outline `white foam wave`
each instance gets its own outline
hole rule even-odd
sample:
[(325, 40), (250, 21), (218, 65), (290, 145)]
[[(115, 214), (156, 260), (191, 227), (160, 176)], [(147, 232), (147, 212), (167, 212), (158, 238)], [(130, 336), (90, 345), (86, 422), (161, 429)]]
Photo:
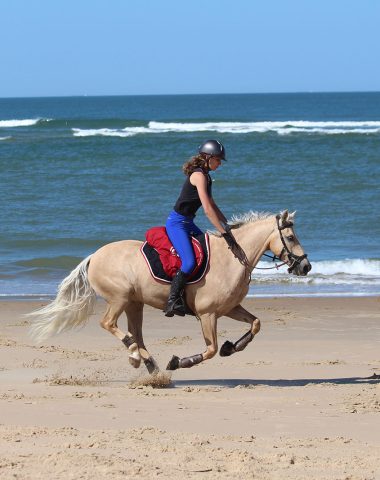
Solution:
[(306, 129), (300, 128), (289, 128), (285, 129), (276, 131), (280, 135), (288, 135), (294, 133), (312, 133), (332, 135), (347, 134), (373, 134), (380, 133), (380, 128), (371, 128), (366, 129), (362, 128), (353, 129), (349, 129), (329, 128), (331, 129), (315, 128)]
[(342, 274), (380, 277), (380, 260), (360, 259), (344, 259), (346, 260), (326, 261), (313, 262), (313, 269), (314, 273), (325, 275), (333, 275)]
[(19, 127), (32, 126), (42, 121), (49, 121), (49, 119), (42, 119), (39, 118), (35, 119), (24, 119), (20, 120), (16, 119), (8, 120), (0, 120), (0, 128), (12, 128)]
[(149, 129), (156, 131), (191, 132), (204, 131), (216, 131), (220, 133), (263, 133), (272, 131), (280, 134), (295, 133), (326, 133), (330, 134), (349, 133), (376, 133), (380, 132), (380, 121), (339, 121), (335, 122), (329, 121), (325, 122), (299, 121), (290, 121), (274, 122), (269, 121), (259, 122), (217, 122), (195, 123), (181, 123), (149, 122)]
[(0, 137), (0, 141), (4, 140), (8, 140), (12, 138), (11, 136), (6, 136), (8, 137)]
[[(285, 266), (278, 269), (268, 270), (254, 270), (252, 277), (254, 283), (284, 283), (303, 284), (326, 285), (370, 285), (373, 287), (378, 287), (380, 292), (380, 260), (358, 259), (344, 259), (346, 260), (312, 262), (312, 270), (306, 277), (299, 277), (287, 274), (287, 267)], [(257, 267), (266, 267), (271, 266), (270, 262), (264, 261), (260, 261)]]
[[(322, 275), (326, 276), (343, 275), (341, 274), (348, 275), (368, 277), (378, 277), (380, 280), (380, 260), (362, 259), (343, 259), (345, 260), (317, 261), (311, 261), (312, 265), (312, 272), (308, 275)], [(266, 270), (254, 270), (260, 275), (273, 275), (277, 273), (280, 274), (286, 271), (286, 265), (278, 269)], [(272, 262), (264, 261), (260, 261), (256, 267), (273, 267)]]
[(300, 277), (288, 274), (284, 274), (269, 276), (260, 276), (255, 273), (252, 276), (252, 284), (290, 284), (303, 285), (326, 286), (326, 287), (334, 285), (335, 286), (341, 285), (342, 286), (358, 286), (376, 288), (380, 295), (380, 278), (374, 279), (363, 279), (362, 277), (348, 276), (330, 276), (328, 277), (318, 276), (314, 274), (310, 274), (305, 277)]
[(261, 133), (274, 132), (280, 135), (286, 135), (294, 133), (325, 134), (375, 134), (380, 133), (380, 121), (329, 121), (325, 122), (313, 121), (290, 121), (273, 122), (269, 121), (259, 122), (210, 122), (196, 123), (162, 122), (150, 121), (147, 127), (143, 126), (139, 127), (127, 127), (123, 129), (110, 129), (106, 128), (96, 129), (83, 129), (73, 128), (73, 134), (78, 137), (95, 136), (105, 136), (128, 137), (140, 134), (152, 134), (174, 132), (186, 133), (214, 131), (220, 133), (235, 133), (239, 134), (250, 133)]
[(122, 137), (129, 137), (137, 134), (138, 133), (144, 133), (142, 132), (136, 132), (128, 131), (128, 129), (123, 130), (109, 129), (105, 128), (101, 129), (81, 129), (73, 128), (73, 135), (77, 137), (103, 136)]

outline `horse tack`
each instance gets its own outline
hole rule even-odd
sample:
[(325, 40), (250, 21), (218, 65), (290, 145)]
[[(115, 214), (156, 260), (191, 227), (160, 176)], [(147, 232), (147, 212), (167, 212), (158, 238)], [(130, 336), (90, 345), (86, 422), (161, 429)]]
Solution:
[(228, 341), (224, 342), (220, 350), (220, 356), (224, 357), (232, 355), (234, 353), (244, 350), (249, 343), (253, 340), (254, 336), (251, 331), (248, 331), (247, 333), (243, 335), (240, 339), (233, 344), (232, 342)]
[(288, 273), (292, 273), (296, 266), (301, 264), (302, 260), (307, 259), (307, 253), (300, 256), (296, 255), (290, 251), (285, 241), (283, 236), (282, 231), (287, 228), (291, 228), (295, 225), (291, 221), (285, 222), (281, 226), (280, 223), (281, 216), (279, 213), (276, 217), (277, 226), (279, 231), (281, 241), (283, 245), (283, 249), (281, 251), (279, 255), (279, 259), (282, 260), (283, 253), (287, 253), (288, 259), (293, 262), (288, 269)]
[(277, 226), (282, 244), (283, 244), (283, 248), (278, 256), (272, 256), (264, 253), (263, 256), (271, 258), (274, 263), (277, 259), (283, 262), (279, 265), (275, 264), (275, 266), (271, 267), (253, 267), (247, 262), (247, 258), (244, 251), (240, 248), (239, 256), (234, 252), (233, 252), (235, 256), (240, 262), (243, 265), (249, 270), (249, 279), (248, 283), (250, 283), (253, 269), (262, 270), (276, 269), (277, 270), (282, 266), (287, 264), (287, 261), (282, 261), (282, 257), (284, 253), (288, 253), (288, 259), (293, 260), (293, 263), (289, 266), (288, 273), (292, 273), (297, 264), (300, 264), (302, 260), (307, 258), (308, 254), (303, 254), (302, 256), (298, 256), (292, 253), (287, 246), (282, 233), (282, 230), (293, 227), (295, 223), (288, 221), (281, 225), (280, 224), (281, 215), (279, 213), (276, 217)]
[(202, 354), (195, 354), (195, 355), (187, 357), (185, 357), (181, 359), (177, 356), (173, 355), (166, 368), (166, 370), (173, 370), (171, 371), (181, 368), (190, 368), (202, 362), (203, 358)]
[[(170, 284), (173, 277), (181, 265), (181, 261), (170, 241), (167, 235), (165, 227), (153, 227), (146, 232), (146, 240), (141, 246), (140, 251), (146, 263), (152, 277), (156, 281)], [(210, 258), (209, 235), (206, 233), (196, 237), (191, 238), (196, 264), (194, 269), (187, 279), (186, 284), (194, 284), (202, 280), (208, 271)]]
[[(35, 338), (42, 341), (55, 334), (72, 329), (84, 324), (92, 313), (97, 296), (104, 297), (109, 307), (100, 323), (102, 327), (112, 334), (128, 348), (130, 364), (135, 368), (139, 367), (142, 359), (149, 373), (155, 374), (159, 371), (157, 364), (146, 348), (143, 339), (142, 328), (144, 303), (158, 309), (163, 308), (167, 298), (169, 287), (152, 281), (144, 260), (139, 252), (142, 242), (134, 241), (121, 241), (105, 245), (82, 261), (61, 283), (55, 300), (41, 309), (31, 314), (35, 319), (32, 325)], [(174, 356), (167, 367), (172, 369), (189, 368), (213, 357), (218, 352), (217, 339), (217, 319), (222, 315), (250, 325), (250, 330), (234, 343), (228, 341), (220, 350), (220, 354), (226, 356), (243, 350), (260, 330), (260, 320), (240, 305), (247, 289), (245, 276), (238, 274), (236, 268), (241, 268), (228, 250), (224, 240), (215, 236), (211, 236), (212, 263), (205, 282), (188, 286), (186, 295), (201, 324), (207, 351), (188, 357), (180, 358)], [(270, 249), (276, 225), (275, 215), (259, 215), (252, 212), (241, 221), (242, 228), (238, 227), (234, 233), (243, 253), (239, 261), (251, 271), (258, 262), (263, 251)], [(292, 263), (289, 268), (297, 275), (306, 275), (311, 267), (305, 254), (299, 255), (294, 254), (286, 243), (281, 232), (290, 222), (280, 225), (277, 219), (282, 244)], [(128, 317), (128, 332), (123, 332), (116, 323), (124, 311)], [(304, 251), (298, 241), (291, 248), (299, 253)], [(272, 252), (276, 255), (280, 247), (277, 237)], [(280, 217), (283, 221), (290, 218), (287, 211)]]

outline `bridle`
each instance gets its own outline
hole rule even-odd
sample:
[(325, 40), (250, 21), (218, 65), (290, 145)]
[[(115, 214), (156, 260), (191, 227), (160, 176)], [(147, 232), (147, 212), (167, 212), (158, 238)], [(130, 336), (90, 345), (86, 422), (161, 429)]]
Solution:
[[(283, 258), (284, 253), (286, 253), (288, 261), (292, 262), (288, 269), (288, 273), (290, 273), (307, 257), (307, 253), (300, 256), (296, 255), (290, 251), (285, 241), (282, 231), (287, 228), (293, 227), (293, 222), (288, 221), (281, 225), (280, 224), (281, 215), (279, 213), (276, 217), (277, 226), (279, 231), (280, 238), (283, 245), (283, 247), (278, 257), (280, 261), (284, 261)], [(283, 262), (286, 263), (288, 262)]]
[[(240, 263), (246, 267), (249, 271), (249, 276), (248, 285), (250, 282), (253, 269), (257, 269), (264, 270), (278, 268), (284, 265), (289, 265), (288, 262), (291, 261), (291, 263), (288, 269), (288, 273), (290, 273), (307, 257), (307, 253), (299, 256), (291, 252), (288, 247), (283, 236), (282, 231), (287, 228), (293, 227), (293, 222), (289, 221), (280, 226), (281, 214), (277, 214), (276, 217), (276, 222), (280, 237), (283, 247), (279, 255), (274, 255), (272, 256), (264, 253), (263, 256), (266, 256), (270, 258), (275, 262), (277, 260), (284, 262), (278, 265), (276, 264), (272, 267), (253, 267), (249, 264), (248, 259), (243, 249), (237, 244), (237, 246), (240, 250), (238, 255), (233, 251), (234, 256), (238, 259)], [(283, 256), (285, 252), (287, 255), (287, 261), (284, 261)]]
[(289, 221), (280, 226), (281, 215), (279, 213), (276, 217), (277, 227), (279, 231), (280, 238), (283, 245), (283, 247), (279, 255), (274, 255), (264, 254), (262, 255), (271, 258), (273, 262), (282, 261), (282, 264), (276, 264), (272, 267), (255, 267), (255, 269), (265, 270), (274, 268), (278, 269), (282, 266), (288, 264), (283, 258), (284, 253), (287, 253), (288, 261), (292, 261), (292, 262), (288, 269), (288, 273), (291, 273), (295, 268), (295, 267), (301, 263), (303, 259), (307, 258), (307, 254), (300, 256), (296, 255), (290, 251), (285, 241), (282, 231), (287, 228), (293, 227), (294, 223)]

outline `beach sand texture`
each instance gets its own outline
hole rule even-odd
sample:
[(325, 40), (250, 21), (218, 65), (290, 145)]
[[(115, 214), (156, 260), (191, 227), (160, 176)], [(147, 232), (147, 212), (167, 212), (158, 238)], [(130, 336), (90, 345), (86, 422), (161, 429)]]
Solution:
[[(245, 351), (227, 358), (218, 356), (193, 368), (173, 371), (168, 388), (154, 388), (148, 385), (145, 366), (136, 371), (129, 365), (126, 348), (98, 325), (105, 306), (100, 300), (94, 315), (83, 329), (54, 337), (40, 346), (34, 345), (28, 336), (28, 321), (22, 315), (40, 306), (41, 302), (0, 302), (0, 309), (0, 479), (149, 479), (153, 478), (178, 479), (320, 479), (359, 480), (380, 479), (380, 360), (379, 351), (380, 329), (380, 297), (357, 298), (295, 298), (247, 299), (243, 305), (262, 320), (262, 330)], [(163, 370), (172, 355), (188, 356), (205, 350), (199, 322), (191, 317), (166, 319), (161, 312), (146, 307), (144, 325), (146, 345)], [(226, 340), (236, 341), (247, 329), (245, 325), (223, 317), (219, 322), (219, 347)], [(123, 317), (118, 324), (125, 330), (126, 322)]]

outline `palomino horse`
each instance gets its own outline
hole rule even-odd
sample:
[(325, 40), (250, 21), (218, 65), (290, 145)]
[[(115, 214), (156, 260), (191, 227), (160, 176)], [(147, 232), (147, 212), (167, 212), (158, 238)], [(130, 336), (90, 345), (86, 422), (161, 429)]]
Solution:
[[(142, 241), (128, 240), (107, 244), (85, 259), (63, 280), (54, 301), (41, 309), (31, 313), (35, 320), (32, 326), (32, 335), (40, 342), (53, 335), (84, 324), (92, 312), (97, 295), (103, 297), (109, 305), (100, 325), (121, 340), (129, 350), (129, 361), (133, 367), (138, 368), (143, 360), (150, 374), (159, 371), (157, 364), (144, 345), (142, 329), (144, 303), (163, 311), (169, 292), (169, 286), (159, 283), (152, 278), (143, 257), (139, 251)], [(206, 345), (205, 352), (180, 359), (174, 355), (166, 369), (187, 368), (213, 357), (217, 352), (217, 319), (223, 315), (250, 325), (249, 331), (234, 343), (226, 341), (220, 350), (220, 355), (227, 356), (244, 349), (260, 330), (260, 320), (240, 305), (248, 291), (252, 271), (265, 251), (269, 250), (289, 266), (288, 272), (305, 276), (312, 268), (293, 230), (294, 215), (285, 211), (278, 215), (251, 213), (233, 219), (231, 227), (239, 247), (235, 252), (229, 250), (225, 241), (217, 234), (210, 235), (210, 247), (211, 255), (209, 272), (199, 283), (188, 285), (185, 290), (187, 304), (200, 321)], [(117, 321), (124, 310), (128, 319), (128, 333), (119, 329)]]

